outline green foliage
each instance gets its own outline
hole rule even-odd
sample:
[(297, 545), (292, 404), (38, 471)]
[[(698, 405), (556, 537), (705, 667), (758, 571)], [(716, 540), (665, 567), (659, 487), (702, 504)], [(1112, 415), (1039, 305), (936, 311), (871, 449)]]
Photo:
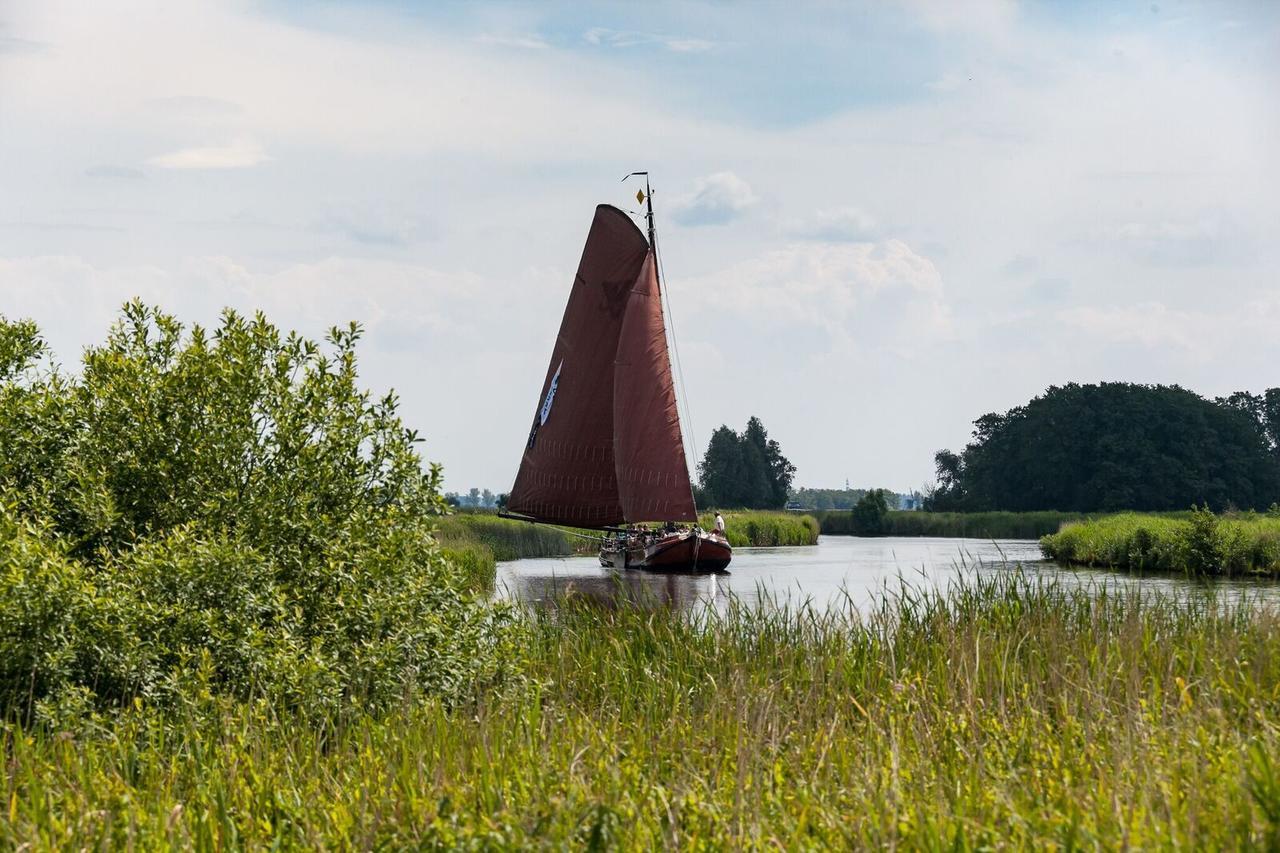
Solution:
[(321, 715), (348, 705), (385, 706), (417, 689), (457, 697), (477, 681), (499, 676), (503, 615), (473, 593), (474, 566), (461, 571), (441, 557), (431, 533), (441, 510), (438, 467), (423, 470), (412, 433), (398, 419), (393, 395), (374, 400), (356, 385), (357, 326), (331, 331), (327, 349), (293, 334), (283, 335), (260, 315), (250, 320), (228, 311), (211, 334), (136, 302), (128, 304), (103, 345), (86, 350), (78, 377), (31, 371), (30, 359), (42, 354), (30, 325), (0, 323), (8, 376), (0, 391), (0, 616), (0, 706), (27, 715), (46, 705), (125, 706), (136, 700), (176, 707), (204, 696), (259, 697)]
[(889, 512), (888, 491), (880, 489), (872, 489), (859, 500), (850, 513), (850, 527), (854, 536), (877, 536), (886, 534), (886, 522)]
[(1206, 575), (1280, 574), (1280, 520), (1251, 513), (1220, 518), (1204, 508), (1198, 508), (1183, 518), (1128, 513), (1069, 524), (1059, 532), (1042, 538), (1041, 547), (1046, 557), (1060, 562), (1128, 569)]
[(769, 438), (760, 420), (752, 416), (741, 436), (727, 426), (720, 426), (712, 435), (707, 452), (699, 466), (700, 489), (697, 497), (704, 506), (734, 507), (752, 509), (780, 509), (786, 504), (795, 468), (782, 454), (778, 442)]
[(975, 421), (974, 438), (961, 454), (941, 450), (935, 457), (939, 485), (926, 506), (933, 510), (1060, 510), (1092, 512), (1134, 509), (1172, 510), (1203, 503), (1218, 511), (1231, 507), (1262, 508), (1280, 498), (1280, 448), (1275, 435), (1280, 425), (1280, 389), (1272, 389), (1258, 399), (1241, 394), (1213, 403), (1179, 387), (1109, 383), (1049, 388), (1045, 394), (1004, 414), (987, 414)]
[[(726, 537), (732, 547), (767, 547), (816, 545), (820, 531), (818, 521), (812, 515), (780, 512), (746, 511), (722, 511), (726, 526)], [(705, 529), (712, 529), (714, 525), (714, 514), (705, 512), (699, 519), (699, 524)]]
[(1066, 583), (1016, 570), (969, 576), (941, 592), (897, 587), (858, 611), (730, 607), (686, 616), (668, 610), (608, 609), (570, 602), (531, 620), (522, 640), (530, 677), (522, 689), (478, 695), (462, 714), (431, 698), (352, 717), (327, 731), (245, 702), (183, 727), (159, 724), (148, 714), (124, 714), (106, 731), (7, 730), (1, 734), (6, 779), (0, 847), (34, 849), (557, 849), (611, 844), (619, 849), (1269, 849), (1280, 831), (1280, 614), (1193, 591), (1188, 595)]

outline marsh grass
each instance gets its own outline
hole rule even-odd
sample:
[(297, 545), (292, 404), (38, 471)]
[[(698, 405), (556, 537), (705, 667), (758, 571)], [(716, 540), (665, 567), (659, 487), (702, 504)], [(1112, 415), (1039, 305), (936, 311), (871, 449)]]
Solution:
[(1280, 518), (1263, 516), (1250, 513), (1218, 517), (1204, 509), (1176, 517), (1128, 513), (1066, 525), (1058, 533), (1041, 538), (1041, 548), (1046, 557), (1060, 562), (1145, 571), (1229, 576), (1251, 574), (1280, 575)]
[(457, 707), (408, 697), (399, 709), (318, 728), (255, 703), (233, 704), (206, 718), (173, 721), (138, 710), (73, 731), (6, 729), (1, 844), (49, 850), (97, 846), (266, 847), (665, 848), (946, 847), (1265, 847), (1280, 844), (1280, 619), (1275, 611), (1198, 592), (1187, 599), (1108, 586), (1083, 587), (1012, 570), (966, 576), (944, 591), (889, 588), (869, 610), (730, 606), (689, 616), (664, 610), (605, 609), (572, 599), (522, 625), (523, 680)]
[[(813, 515), (753, 510), (723, 510), (722, 514), (726, 525), (726, 536), (732, 547), (764, 547), (817, 545), (820, 528), (817, 519)], [(709, 512), (700, 514), (699, 523), (704, 529), (712, 529), (714, 525), (714, 514)]]
[[(1108, 516), (1054, 511), (1014, 512), (1003, 511), (981, 512), (932, 512), (895, 510), (887, 513), (883, 536), (1000, 539), (1036, 539), (1058, 532), (1064, 525)], [(854, 535), (851, 511), (846, 510), (825, 510), (812, 513), (820, 520), (823, 535)], [(1152, 515), (1165, 518), (1186, 518), (1189, 512), (1163, 512)]]

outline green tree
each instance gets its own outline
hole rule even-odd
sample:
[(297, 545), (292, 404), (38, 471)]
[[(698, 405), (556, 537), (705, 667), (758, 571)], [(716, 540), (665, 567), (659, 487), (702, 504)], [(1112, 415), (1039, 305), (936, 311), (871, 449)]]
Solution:
[(885, 523), (889, 512), (889, 491), (884, 489), (871, 489), (860, 499), (851, 511), (851, 527), (855, 536), (882, 536), (886, 527)]
[(1280, 410), (1280, 393), (1256, 396), (1240, 393), (1214, 403), (1180, 387), (1112, 383), (1073, 385), (1049, 388), (1044, 394), (1003, 414), (992, 413), (977, 419), (971, 443), (959, 455), (945, 450), (937, 454), (938, 485), (930, 501), (931, 509), (994, 510), (1067, 510), (1087, 512), (1127, 509), (1169, 510), (1204, 504), (1219, 510), (1231, 506), (1262, 509), (1280, 497), (1280, 457), (1271, 438), (1270, 401)]
[(713, 432), (705, 455), (699, 466), (699, 477), (705, 503), (728, 507), (746, 506), (749, 494), (746, 465), (744, 460), (742, 442), (736, 432), (727, 426), (721, 426)]
[(704, 503), (730, 507), (755, 508), (779, 508), (785, 505), (794, 475), (794, 466), (783, 456), (779, 443), (769, 438), (761, 421), (753, 416), (741, 436), (727, 426), (721, 426), (712, 435), (707, 452), (699, 466), (699, 476)]

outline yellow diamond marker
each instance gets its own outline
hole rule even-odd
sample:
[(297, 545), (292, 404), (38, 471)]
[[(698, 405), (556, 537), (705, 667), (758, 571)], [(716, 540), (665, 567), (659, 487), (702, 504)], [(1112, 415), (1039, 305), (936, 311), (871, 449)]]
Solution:
[(645, 196), (643, 190), (641, 190), (636, 193), (637, 202), (642, 204), (645, 200)]

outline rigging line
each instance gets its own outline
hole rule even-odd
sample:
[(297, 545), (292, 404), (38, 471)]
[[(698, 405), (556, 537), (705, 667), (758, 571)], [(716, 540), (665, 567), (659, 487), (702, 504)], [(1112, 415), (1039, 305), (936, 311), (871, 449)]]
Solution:
[[(681, 359), (679, 355), (674, 318), (667, 287), (663, 286), (660, 291), (662, 298), (666, 304), (667, 321), (670, 327), (670, 341), (679, 383), (679, 398), (683, 403), (685, 411), (684, 422), (687, 426), (694, 459), (697, 458), (698, 446), (690, 407), (688, 402), (686, 385), (683, 375)], [(662, 283), (669, 283), (665, 271), (660, 251), (655, 238), (653, 247)], [(696, 495), (693, 496), (695, 515), (697, 511)], [(689, 472), (691, 485), (693, 481), (693, 472)], [(688, 467), (688, 456), (685, 463)]]

